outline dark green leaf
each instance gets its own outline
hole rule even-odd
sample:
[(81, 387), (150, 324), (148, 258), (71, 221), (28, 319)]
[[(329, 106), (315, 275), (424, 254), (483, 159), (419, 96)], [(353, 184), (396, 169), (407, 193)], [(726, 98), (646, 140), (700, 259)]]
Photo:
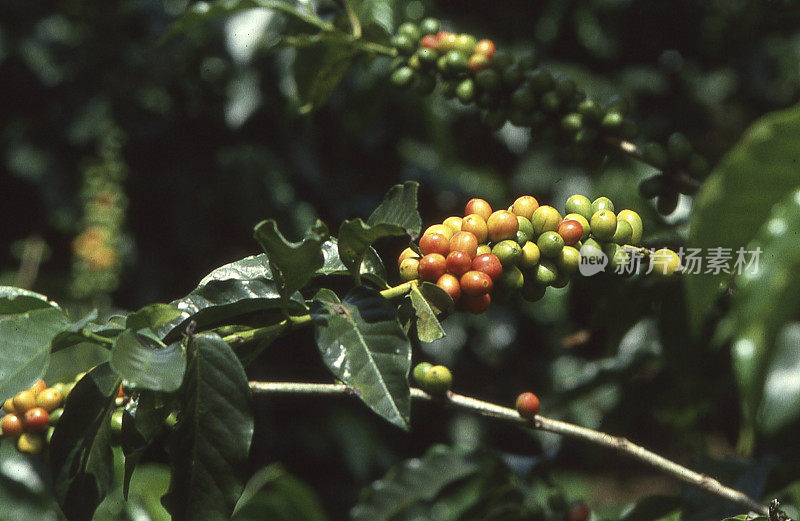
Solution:
[(128, 316), (125, 323), (126, 328), (136, 331), (147, 328), (155, 330), (164, 325), (180, 317), (182, 313), (175, 306), (167, 304), (156, 303), (144, 307)]
[(400, 236), (408, 233), (415, 237), (419, 232), (421, 225), (421, 218), (417, 209), (417, 197), (418, 183), (409, 181), (402, 185), (396, 185), (388, 191), (383, 201), (375, 211), (371, 214), (366, 223), (360, 219), (344, 221), (340, 227), (338, 239), (339, 255), (343, 263), (358, 280), (362, 269), (362, 262), (369, 247), (377, 240), (385, 237)]
[(795, 421), (800, 417), (800, 348), (800, 323), (794, 322), (785, 327), (777, 336), (774, 351), (766, 372), (762, 399), (757, 412), (757, 423), (764, 432), (773, 433)]
[(398, 322), (396, 308), (376, 291), (362, 286), (354, 288), (342, 302), (331, 290), (322, 289), (316, 295), (312, 309), (317, 344), (325, 363), (335, 376), (355, 390), (360, 398), (375, 412), (401, 428), (407, 429), (410, 413), (410, 397), (408, 377), (411, 361), (411, 349), (409, 341)]
[[(730, 315), (734, 341), (732, 351), (734, 370), (740, 390), (745, 419), (752, 426), (763, 395), (767, 370), (775, 356), (778, 334), (791, 319), (796, 318), (800, 303), (796, 297), (800, 289), (800, 279), (796, 275), (800, 267), (800, 239), (795, 232), (800, 226), (800, 189), (774, 206), (771, 216), (746, 251), (762, 250), (757, 267), (753, 265), (739, 277)], [(775, 376), (781, 378), (786, 364), (793, 365), (794, 355), (777, 364)], [(761, 426), (776, 429), (782, 426), (782, 422), (775, 421), (780, 414)], [(768, 419), (770, 415), (762, 406), (763, 418)], [(780, 384), (784, 393), (786, 383)]]
[(408, 181), (403, 184), (394, 185), (387, 193), (381, 203), (368, 218), (367, 225), (374, 226), (380, 224), (394, 224), (400, 226), (412, 235), (418, 235), (422, 225), (422, 220), (418, 210), (417, 196), (419, 183), (412, 181)]
[(47, 487), (46, 481), (36, 467), (36, 461), (38, 457), (22, 454), (15, 448), (12, 440), (8, 438), (3, 438), (0, 444), (0, 459), (3, 463), (0, 467), (0, 518), (5, 521), (28, 520), (54, 520), (57, 508)]
[(48, 382), (67, 382), (72, 381), (77, 374), (85, 372), (96, 366), (109, 361), (110, 357), (110, 350), (104, 347), (93, 343), (84, 342), (72, 345), (51, 354), (49, 367), (43, 378)]
[(440, 446), (434, 446), (423, 457), (407, 460), (391, 470), (384, 478), (376, 482), (363, 492), (361, 500), (351, 511), (351, 520), (356, 521), (389, 521), (416, 502), (434, 498), (446, 487), (480, 471), (481, 466), (475, 459), (456, 450)]
[(0, 399), (6, 399), (27, 388), (44, 375), (49, 363), (51, 341), (68, 323), (64, 313), (59, 309), (49, 306), (22, 313), (0, 315)]
[(455, 310), (455, 304), (449, 294), (437, 285), (430, 282), (422, 282), (418, 287), (420, 292), (432, 309), (434, 313), (439, 314), (447, 315), (451, 313)]
[[(410, 294), (410, 299), (415, 310), (417, 318), (417, 334), (421, 342), (432, 342), (444, 337), (445, 333), (436, 316), (436, 313), (415, 284), (411, 289)], [(450, 297), (445, 293), (449, 300)]]
[[(329, 276), (332, 275), (350, 275), (350, 272), (344, 264), (339, 256), (338, 241), (336, 237), (330, 237), (322, 246), (322, 250), (324, 259), (323, 266), (316, 271), (317, 275)], [(366, 252), (361, 267), (361, 276), (366, 278), (379, 287), (387, 288), (386, 280), (387, 278), (386, 270), (384, 265), (374, 248), (370, 247)]]
[(112, 368), (124, 379), (131, 383), (133, 387), (152, 390), (168, 392), (176, 390), (180, 387), (186, 367), (186, 358), (180, 342), (175, 342), (166, 347), (157, 340), (128, 328), (116, 338), (112, 349), (110, 363)]
[(224, 265), (214, 270), (202, 279), (198, 286), (204, 286), (212, 281), (237, 280), (254, 280), (259, 279), (268, 280), (273, 279), (266, 254), (262, 254), (246, 257), (237, 261)]
[(621, 517), (621, 521), (644, 521), (671, 520), (678, 521), (680, 517), (681, 502), (679, 498), (670, 496), (649, 496), (639, 500), (635, 505), (624, 513)]
[(358, 55), (358, 51), (348, 45), (349, 39), (343, 32), (340, 37), (342, 45), (336, 45), (335, 42), (326, 41), (298, 48), (293, 67), (294, 76), (300, 100), (303, 105), (300, 110), (303, 113), (312, 112), (325, 104), (334, 90), (350, 69)]
[(0, 286), (0, 315), (20, 313), (37, 309), (48, 308), (59, 308), (55, 302), (51, 302), (46, 296), (20, 288), (8, 286)]
[(273, 465), (257, 471), (248, 482), (234, 513), (233, 521), (260, 521), (266, 519), (273, 521), (324, 521), (328, 519), (314, 491), (306, 484), (288, 473), (279, 466)]
[(305, 286), (319, 268), (323, 266), (324, 260), (321, 248), (328, 236), (327, 229), (320, 221), (302, 241), (294, 243), (287, 241), (278, 229), (277, 224), (274, 220), (267, 220), (260, 223), (255, 227), (254, 236), (266, 253), (274, 278), (278, 283), (281, 295), (286, 301), (299, 290)]
[[(704, 184), (697, 195), (690, 233), (689, 247), (703, 248), (704, 253), (715, 247), (739, 248), (750, 242), (768, 217), (772, 207), (800, 184), (797, 172), (797, 159), (800, 154), (800, 105), (789, 109), (767, 115), (752, 125), (739, 142), (720, 162)], [(685, 275), (684, 282), (687, 292), (688, 314), (695, 328), (699, 327), (721, 292), (720, 285), (731, 275), (720, 273)]]
[(246, 477), (247, 463), (254, 427), (250, 403), (250, 391), (244, 369), (228, 345), (218, 335), (202, 334), (192, 338), (188, 346), (188, 364), (184, 384), (180, 392), (180, 415), (176, 430), (169, 438), (167, 448), (171, 460), (172, 476), (169, 493), (163, 498), (164, 505), (176, 521), (228, 521), (243, 489)]
[(120, 381), (108, 364), (102, 364), (91, 371), (77, 383), (69, 395), (61, 418), (51, 440), (50, 449), (51, 466), (55, 476), (56, 497), (64, 513), (70, 521), (89, 521), (97, 507), (106, 495), (113, 479), (113, 458), (110, 442), (110, 416), (115, 407), (114, 401)]

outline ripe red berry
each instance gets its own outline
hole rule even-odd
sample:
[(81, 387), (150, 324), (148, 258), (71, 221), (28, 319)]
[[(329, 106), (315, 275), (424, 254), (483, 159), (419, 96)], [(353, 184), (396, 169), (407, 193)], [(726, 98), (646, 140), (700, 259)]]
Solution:
[(429, 34), (423, 37), (420, 43), (420, 47), (436, 50), (438, 49), (438, 41), (436, 35)]
[(423, 256), (432, 253), (437, 253), (445, 257), (450, 252), (450, 242), (445, 235), (438, 233), (432, 233), (430, 234), (426, 234), (421, 237), (419, 243), (420, 251)]
[(563, 238), (565, 244), (569, 246), (573, 245), (579, 241), (583, 234), (583, 226), (576, 220), (565, 220), (560, 223), (557, 229), (557, 233)]
[(492, 278), (485, 273), (475, 270), (471, 270), (461, 276), (460, 280), (461, 290), (465, 295), (474, 296), (480, 296), (488, 293), (492, 290), (493, 284)]
[(15, 414), (6, 414), (0, 422), (0, 429), (2, 429), (2, 434), (7, 437), (11, 437), (15, 438), (20, 436), (24, 429), (23, 421)]
[(516, 402), (516, 408), (521, 417), (528, 419), (532, 419), (540, 410), (540, 402), (537, 396), (529, 391), (518, 395)]
[(418, 269), (419, 276), (424, 280), (434, 282), (438, 280), (446, 271), (446, 260), (443, 255), (436, 253), (432, 253), (422, 257), (419, 262)]
[(516, 234), (519, 229), (519, 222), (516, 215), (506, 210), (499, 210), (492, 213), (487, 220), (487, 224), (489, 232), (489, 237), (492, 242), (499, 242), (503, 240), (516, 238)]
[(501, 275), (503, 271), (502, 265), (498, 257), (491, 253), (479, 255), (472, 260), (472, 269), (489, 275), (492, 280), (496, 280)]
[(476, 53), (469, 57), (468, 66), (470, 70), (474, 73), (476, 73), (489, 67), (490, 65), (490, 61), (488, 57), (481, 54)]
[(458, 302), (461, 295), (461, 289), (459, 279), (453, 275), (448, 273), (446, 273), (437, 280), (436, 285), (448, 293), (454, 302)]
[(444, 37), (452, 34), (451, 32), (442, 30), (443, 31), (439, 31), (435, 36), (437, 42), (444, 38)]
[(590, 515), (590, 510), (583, 502), (579, 502), (572, 505), (567, 515), (567, 521), (586, 521)]
[(491, 305), (491, 297), (488, 293), (480, 296), (462, 295), (461, 302), (462, 307), (467, 311), (473, 314), (481, 314)]
[(485, 56), (490, 59), (492, 58), (495, 52), (495, 46), (492, 40), (484, 39), (477, 42), (474, 52)]
[(34, 433), (46, 430), (49, 425), (49, 414), (43, 407), (34, 407), (27, 411), (24, 416), (23, 423), (26, 431)]
[(449, 247), (450, 251), (461, 251), (467, 253), (472, 259), (477, 255), (478, 241), (477, 237), (473, 233), (466, 231), (460, 231), (453, 235), (453, 236), (449, 243)]
[(447, 271), (454, 275), (459, 277), (471, 269), (472, 265), (472, 259), (469, 254), (463, 251), (451, 251), (446, 258)]
[[(492, 209), (489, 203), (482, 199), (478, 198), (474, 198), (467, 202), (464, 215), (468, 216), (472, 214), (476, 214), (483, 218), (485, 222), (492, 213)], [(463, 225), (462, 228), (463, 231)]]

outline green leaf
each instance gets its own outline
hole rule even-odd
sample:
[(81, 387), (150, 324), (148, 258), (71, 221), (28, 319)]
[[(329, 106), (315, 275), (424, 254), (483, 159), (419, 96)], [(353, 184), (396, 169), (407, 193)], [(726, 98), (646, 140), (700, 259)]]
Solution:
[[(800, 154), (800, 104), (792, 108), (765, 116), (750, 127), (739, 142), (720, 162), (703, 185), (696, 197), (688, 247), (701, 248), (705, 254), (709, 248), (724, 247), (736, 249), (750, 242), (769, 216), (772, 206), (800, 185), (800, 179), (797, 174), (797, 158)], [(688, 274), (683, 278), (687, 295), (688, 313), (694, 329), (699, 328), (721, 293), (721, 284), (731, 275), (721, 274)]]
[(5, 437), (0, 445), (0, 459), (3, 463), (0, 468), (0, 516), (4, 520), (54, 520), (57, 508), (48, 489), (46, 481), (37, 469), (36, 465), (38, 457), (26, 455), (20, 452), (15, 448), (12, 440)]
[(181, 312), (174, 305), (157, 303), (143, 307), (127, 316), (125, 327), (134, 331), (149, 328), (154, 330), (176, 319), (181, 316)]
[(393, 519), (414, 503), (435, 498), (444, 488), (477, 473), (481, 468), (480, 464), (472, 457), (454, 449), (441, 446), (434, 446), (421, 458), (407, 460), (389, 471), (385, 477), (375, 482), (363, 492), (361, 500), (351, 511), (351, 521), (387, 521)]
[(92, 368), (109, 361), (110, 357), (110, 352), (107, 348), (93, 343), (84, 342), (71, 345), (71, 346), (50, 354), (50, 363), (46, 373), (43, 377), (46, 382), (67, 382), (72, 381), (77, 374), (88, 371)]
[(309, 486), (300, 480), (288, 473), (278, 465), (271, 465), (260, 470), (254, 474), (248, 482), (234, 513), (232, 521), (260, 521), (266, 519), (273, 521), (324, 521), (328, 519), (317, 496)]
[(399, 427), (407, 429), (410, 415), (410, 395), (408, 377), (411, 361), (411, 346), (398, 321), (396, 308), (374, 290), (362, 286), (354, 288), (342, 302), (331, 290), (321, 289), (315, 297), (312, 309), (317, 344), (324, 362), (336, 377), (355, 390), (360, 399), (378, 414)]
[(340, 227), (338, 237), (339, 255), (343, 263), (359, 281), (362, 263), (368, 249), (374, 242), (381, 238), (409, 234), (413, 236), (418, 235), (421, 227), (421, 218), (417, 209), (417, 197), (418, 183), (410, 181), (402, 185), (396, 185), (388, 191), (383, 201), (375, 211), (371, 214), (366, 223), (360, 219), (344, 221)]
[(348, 45), (349, 41), (346, 34), (341, 33), (341, 45), (336, 45), (336, 42), (325, 41), (299, 48), (293, 64), (293, 73), (300, 101), (303, 105), (300, 109), (300, 113), (309, 113), (323, 106), (328, 100), (334, 90), (354, 64), (358, 51)]
[(50, 458), (54, 476), (56, 497), (66, 517), (71, 521), (89, 521), (97, 507), (106, 495), (113, 480), (113, 456), (110, 443), (110, 416), (115, 407), (115, 400), (120, 380), (107, 363), (92, 370), (74, 386), (66, 402), (63, 413), (50, 443)]
[[(421, 342), (432, 342), (444, 337), (445, 333), (439, 321), (436, 316), (436, 312), (429, 303), (418, 287), (413, 285), (409, 295), (417, 316), (417, 333)], [(447, 293), (435, 286), (443, 292), (448, 299), (452, 300)]]
[(188, 344), (188, 363), (184, 384), (180, 391), (181, 411), (175, 432), (170, 435), (167, 446), (171, 462), (172, 474), (169, 493), (163, 498), (163, 503), (175, 521), (228, 521), (243, 489), (246, 477), (247, 463), (254, 427), (250, 401), (250, 391), (244, 369), (228, 345), (218, 335), (202, 334), (193, 337)]
[(659, 520), (668, 521), (680, 521), (681, 501), (678, 497), (654, 495), (643, 498), (639, 500), (629, 509), (624, 512), (620, 521), (655, 521)]
[(128, 328), (115, 339), (111, 354), (110, 364), (112, 368), (124, 379), (137, 388), (168, 392), (175, 391), (180, 387), (186, 367), (186, 356), (179, 341), (166, 346), (152, 337), (138, 333)]
[[(800, 241), (795, 232), (800, 226), (800, 189), (774, 206), (771, 216), (758, 234), (756, 240), (748, 246), (747, 251), (762, 250), (757, 266), (752, 266), (739, 277), (730, 312), (733, 336), (732, 356), (734, 371), (740, 391), (745, 421), (752, 426), (764, 392), (764, 383), (768, 375), (767, 369), (774, 360), (779, 333), (789, 321), (795, 318), (800, 310), (800, 304), (795, 297), (800, 290), (800, 278), (795, 275), (800, 269)], [(787, 364), (793, 365), (795, 356), (789, 356), (778, 362), (776, 377), (780, 375)], [(776, 419), (780, 416), (774, 416), (761, 426), (773, 431), (783, 425)], [(766, 421), (770, 416), (762, 404), (762, 418)]]
[(50, 306), (21, 313), (0, 315), (0, 399), (6, 399), (27, 388), (44, 375), (49, 363), (51, 341), (68, 323), (64, 313), (59, 309)]
[(0, 315), (5, 314), (14, 314), (39, 309), (53, 308), (60, 309), (56, 303), (51, 301), (45, 296), (25, 289), (9, 286), (0, 286)]
[(278, 229), (276, 221), (272, 220), (261, 221), (255, 228), (254, 236), (266, 253), (274, 278), (278, 283), (281, 295), (285, 301), (306, 285), (318, 269), (323, 266), (324, 260), (321, 247), (328, 236), (327, 228), (319, 220), (316, 225), (302, 241), (294, 243), (287, 241)]
[(761, 430), (767, 433), (773, 433), (795, 421), (800, 417), (800, 351), (797, 347), (800, 343), (800, 323), (794, 322), (785, 327), (778, 335), (776, 339), (775, 348), (766, 371), (762, 398), (757, 413), (756, 420)]
[(271, 280), (273, 277), (266, 254), (262, 254), (246, 257), (237, 261), (224, 265), (214, 270), (202, 279), (198, 286), (204, 286), (208, 284), (212, 281), (237, 280)]
[[(338, 239), (334, 237), (330, 237), (322, 246), (322, 251), (324, 259), (322, 267), (317, 270), (316, 274), (321, 276), (342, 275), (350, 275), (350, 272), (344, 264), (339, 256), (338, 243)], [(362, 261), (360, 275), (379, 287), (388, 288), (386, 281), (387, 277), (385, 266), (374, 248), (369, 246)]]

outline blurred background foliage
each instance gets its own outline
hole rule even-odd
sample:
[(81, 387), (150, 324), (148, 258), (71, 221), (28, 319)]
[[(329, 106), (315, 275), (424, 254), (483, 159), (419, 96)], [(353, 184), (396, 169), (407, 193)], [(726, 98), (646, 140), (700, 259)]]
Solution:
[[(291, 68), (297, 51), (274, 47), (284, 19), (268, 11), (245, 11), (193, 26), (171, 38), (162, 38), (173, 21), (191, 5), (187, 0), (45, 1), (0, 2), (0, 72), (5, 94), (0, 101), (0, 282), (31, 287), (80, 311), (88, 306), (131, 309), (184, 296), (213, 268), (258, 251), (250, 230), (261, 218), (277, 218), (287, 236), (298, 237), (318, 217), (335, 229), (343, 219), (368, 215), (391, 184), (411, 179), (421, 181), (420, 209), (427, 224), (461, 212), (468, 197), (481, 196), (500, 208), (525, 192), (560, 207), (571, 193), (610, 197), (619, 208), (634, 208), (645, 217), (646, 244), (679, 247), (686, 242), (694, 203), (684, 196), (677, 211), (665, 219), (636, 194), (637, 181), (654, 173), (649, 167), (614, 157), (592, 172), (560, 161), (528, 131), (508, 125), (494, 134), (482, 125), (476, 112), (435, 94), (426, 98), (390, 87), (388, 59), (361, 60), (318, 112), (304, 116)], [(731, 356), (732, 327), (716, 327), (729, 311), (725, 300), (710, 313), (711, 320), (692, 328), (681, 281), (598, 277), (578, 281), (534, 304), (512, 301), (478, 317), (455, 315), (443, 322), (448, 337), (415, 350), (415, 359), (448, 363), (455, 375), (455, 391), (506, 404), (524, 389), (541, 395), (544, 414), (622, 435), (758, 496), (777, 493), (789, 502), (800, 499), (796, 396), (768, 425), (742, 443), (742, 408)], [(582, 88), (604, 100), (617, 93), (628, 98), (645, 137), (661, 140), (678, 129), (715, 164), (756, 118), (800, 100), (800, 4), (791, 0), (551, 0), (506, 2), (358, 0), (363, 25), (377, 24), (390, 31), (403, 21), (433, 14), (454, 30), (488, 38), (517, 53), (536, 47), (552, 70), (571, 74)], [(448, 481), (437, 485), (450, 495), (426, 497), (402, 519), (449, 519), (465, 505), (489, 505), (487, 482), (505, 483), (535, 514), (583, 499), (600, 518), (616, 518), (624, 507), (647, 495), (681, 496), (685, 519), (718, 518), (737, 509), (717, 504), (616, 455), (543, 434), (531, 434), (427, 405), (414, 406), (411, 436), (377, 420), (359, 404), (316, 398), (258, 400), (253, 470), (280, 461), (260, 474), (274, 512), (292, 512), (292, 500), (309, 508), (294, 518), (343, 519), (368, 485), (406, 458), (422, 457), (431, 445), (444, 442), (453, 480), (469, 483), (456, 491)], [(251, 370), (253, 379), (328, 380), (308, 331), (276, 344)], [(771, 400), (780, 402), (783, 390), (797, 389), (797, 327), (794, 307), (774, 327), (782, 373), (773, 375)], [(629, 519), (653, 519), (674, 514), (677, 505), (653, 500)], [(403, 241), (380, 244), (390, 272)], [(758, 175), (751, 175), (741, 189), (759, 191)], [(321, 12), (338, 13), (335, 4), (318, 3)], [(798, 142), (783, 155), (797, 158)]]

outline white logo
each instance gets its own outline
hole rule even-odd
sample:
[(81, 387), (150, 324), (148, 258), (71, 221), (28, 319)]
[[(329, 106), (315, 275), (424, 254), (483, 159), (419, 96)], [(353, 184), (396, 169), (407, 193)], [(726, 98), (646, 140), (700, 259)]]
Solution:
[(581, 247), (580, 251), (581, 257), (578, 269), (582, 276), (591, 276), (604, 271), (609, 261), (608, 257), (602, 250), (591, 244), (586, 244)]

